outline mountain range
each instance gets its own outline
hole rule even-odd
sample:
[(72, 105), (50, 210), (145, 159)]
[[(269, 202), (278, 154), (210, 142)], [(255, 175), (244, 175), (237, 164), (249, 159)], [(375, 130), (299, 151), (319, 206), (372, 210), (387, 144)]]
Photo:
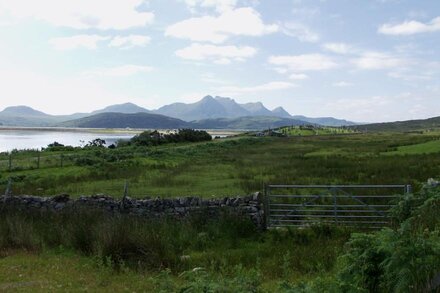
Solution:
[[(270, 110), (264, 106), (261, 102), (241, 104), (230, 98), (206, 96), (198, 102), (189, 104), (181, 103), (176, 103), (164, 106), (156, 110), (149, 110), (131, 103), (112, 105), (105, 108), (88, 113), (77, 113), (69, 115), (50, 115), (26, 106), (19, 106), (9, 107), (0, 112), (0, 125), (7, 126), (38, 127), (62, 126), (69, 127), (101, 127), (110, 128), (114, 127), (149, 128), (169, 128), (188, 127), (209, 128), (226, 128), (259, 129), (264, 126), (272, 127), (286, 125), (316, 124), (330, 126), (356, 125), (352, 122), (331, 117), (311, 118), (303, 116), (291, 116), (284, 108), (280, 107)], [(210, 124), (211, 127), (202, 127)]]

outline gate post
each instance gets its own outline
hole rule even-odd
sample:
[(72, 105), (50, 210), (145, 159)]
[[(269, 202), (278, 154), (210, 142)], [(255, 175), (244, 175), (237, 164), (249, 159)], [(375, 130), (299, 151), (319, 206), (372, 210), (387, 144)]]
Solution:
[(264, 217), (265, 221), (264, 225), (267, 230), (269, 227), (269, 208), (270, 202), (269, 198), (270, 192), (270, 187), (269, 185), (265, 185), (264, 192), (264, 197), (263, 201), (264, 207)]
[(335, 224), (338, 224), (337, 211), (337, 200), (336, 193), (334, 188), (331, 188), (331, 193), (333, 197), (333, 204), (334, 216), (334, 220)]

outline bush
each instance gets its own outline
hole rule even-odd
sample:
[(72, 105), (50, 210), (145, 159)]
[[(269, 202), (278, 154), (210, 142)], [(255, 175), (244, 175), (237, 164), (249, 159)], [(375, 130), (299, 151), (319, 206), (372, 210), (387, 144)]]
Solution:
[(171, 143), (196, 142), (207, 141), (211, 141), (212, 137), (206, 131), (202, 131), (190, 129), (179, 129), (177, 133), (166, 134), (160, 133), (157, 131), (146, 131), (139, 134), (134, 137), (130, 140), (130, 144), (138, 146), (154, 146)]
[(347, 251), (340, 259), (339, 279), (342, 291), (365, 290), (372, 292), (414, 292), (429, 291), (430, 281), (440, 273), (440, 217), (440, 189), (423, 189), (419, 194), (408, 196), (395, 208), (394, 213), (397, 220), (403, 220), (396, 230), (386, 229), (370, 234), (354, 234), (347, 244)]

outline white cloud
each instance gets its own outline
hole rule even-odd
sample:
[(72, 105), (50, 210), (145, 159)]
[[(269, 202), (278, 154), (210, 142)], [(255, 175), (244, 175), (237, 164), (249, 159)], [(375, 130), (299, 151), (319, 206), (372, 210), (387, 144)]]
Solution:
[(232, 61), (242, 61), (246, 59), (254, 56), (257, 52), (255, 48), (247, 46), (221, 46), (205, 44), (200, 44), (196, 43), (175, 52), (177, 56), (184, 59), (201, 61), (205, 60), (212, 61), (218, 64), (228, 64)]
[(389, 35), (409, 35), (421, 33), (431, 32), (435, 32), (440, 31), (440, 17), (433, 18), (429, 23), (424, 23), (417, 21), (411, 20), (413, 21), (406, 21), (402, 23), (398, 24), (385, 24), (380, 27), (378, 31), (379, 33)]
[(378, 52), (366, 52), (359, 57), (351, 60), (351, 63), (357, 67), (358, 69), (371, 70), (387, 69), (406, 66), (410, 63), (407, 60), (384, 53)]
[(389, 72), (388, 75), (389, 76), (393, 78), (400, 79), (406, 81), (428, 81), (433, 79), (433, 72), (424, 72), (420, 70), (415, 73), (413, 73), (407, 70), (394, 70), (396, 71)]
[(236, 95), (246, 93), (258, 93), (264, 91), (286, 90), (291, 88), (296, 87), (296, 85), (290, 82), (276, 81), (272, 81), (274, 82), (269, 82), (264, 84), (248, 87), (230, 86), (226, 86), (218, 88), (218, 89), (221, 93), (221, 95)]
[(352, 48), (351, 47), (350, 45), (343, 43), (326, 43), (322, 45), (323, 48), (328, 51), (339, 54), (346, 54), (350, 53)]
[(439, 112), (437, 105), (438, 101), (434, 95), (430, 95), (407, 92), (391, 95), (379, 95), (367, 97), (360, 97), (333, 99), (323, 106), (326, 111), (337, 117), (338, 116), (354, 121), (363, 122), (378, 122), (402, 120), (417, 119), (438, 116)]
[(273, 56), (269, 57), (269, 63), (278, 67), (284, 68), (288, 71), (298, 72), (299, 71), (319, 71), (326, 70), (334, 68), (338, 66), (330, 57), (320, 54), (306, 54), (302, 55), (295, 55)]
[(353, 86), (353, 84), (349, 82), (343, 81), (339, 81), (341, 82), (336, 82), (332, 84), (335, 87), (349, 87)]
[(179, 22), (168, 27), (165, 32), (165, 35), (183, 39), (187, 39), (200, 42), (204, 41), (219, 44), (217, 43), (222, 43), (232, 36), (260, 36), (278, 31), (278, 26), (273, 24), (269, 25), (264, 24), (259, 13), (252, 8), (248, 7), (226, 11), (217, 17), (207, 16), (192, 18)]
[(203, 73), (201, 76), (201, 81), (208, 83), (219, 84), (230, 84), (230, 82), (228, 82), (219, 78), (215, 75), (211, 73)]
[(294, 73), (290, 75), (289, 74), (289, 79), (296, 80), (304, 80), (309, 78), (309, 76), (305, 74), (298, 73)]
[(290, 22), (283, 25), (282, 30), (286, 35), (294, 37), (298, 39), (299, 41), (304, 42), (315, 42), (319, 41), (320, 38), (318, 34), (303, 24)]
[(107, 40), (111, 38), (107, 36), (93, 35), (77, 35), (70, 37), (64, 37), (51, 39), (49, 42), (55, 49), (60, 50), (71, 50), (79, 48), (89, 49), (94, 50), (98, 48), (98, 43)]
[(128, 36), (117, 36), (113, 38), (109, 44), (110, 47), (115, 47), (119, 48), (126, 49), (132, 48), (137, 46), (142, 47), (148, 45), (152, 39), (148, 36), (142, 35), (130, 35)]
[(148, 73), (152, 71), (153, 71), (153, 67), (127, 64), (128, 65), (124, 65), (115, 67), (101, 68), (88, 71), (83, 74), (86, 76), (98, 76), (119, 77), (130, 76), (143, 73)]
[(237, 0), (185, 0), (185, 2), (191, 10), (199, 6), (203, 8), (213, 8), (217, 11), (222, 12), (235, 8), (236, 4), (237, 4)]
[[(308, 19), (318, 17), (321, 13), (320, 9), (317, 7), (303, 7), (305, 6), (301, 4), (301, 7), (297, 7), (292, 10), (292, 13), (295, 15), (304, 19)], [(301, 3), (296, 3), (299, 4)]]
[(111, 29), (116, 29), (121, 30), (130, 28), (144, 26), (153, 22), (154, 18), (154, 14), (150, 12), (142, 12), (137, 9), (145, 0), (125, 0), (121, 1), (95, 0), (40, 0), (36, 1), (22, 0), (0, 0), (0, 10), (18, 19), (27, 18), (33, 18), (39, 20), (44, 21), (56, 26), (63, 26), (78, 29), (88, 29), (92, 28), (104, 30)]

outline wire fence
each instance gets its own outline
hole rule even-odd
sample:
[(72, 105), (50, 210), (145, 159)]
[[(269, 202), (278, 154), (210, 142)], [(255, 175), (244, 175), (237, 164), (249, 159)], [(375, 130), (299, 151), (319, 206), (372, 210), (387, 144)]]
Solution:
[(75, 164), (75, 159), (78, 158), (78, 155), (61, 154), (49, 155), (43, 155), (39, 152), (37, 152), (33, 155), (26, 155), (24, 156), (19, 154), (15, 155), (11, 153), (0, 157), (0, 171), (11, 171), (31, 170), (43, 168), (49, 168), (71, 166)]

